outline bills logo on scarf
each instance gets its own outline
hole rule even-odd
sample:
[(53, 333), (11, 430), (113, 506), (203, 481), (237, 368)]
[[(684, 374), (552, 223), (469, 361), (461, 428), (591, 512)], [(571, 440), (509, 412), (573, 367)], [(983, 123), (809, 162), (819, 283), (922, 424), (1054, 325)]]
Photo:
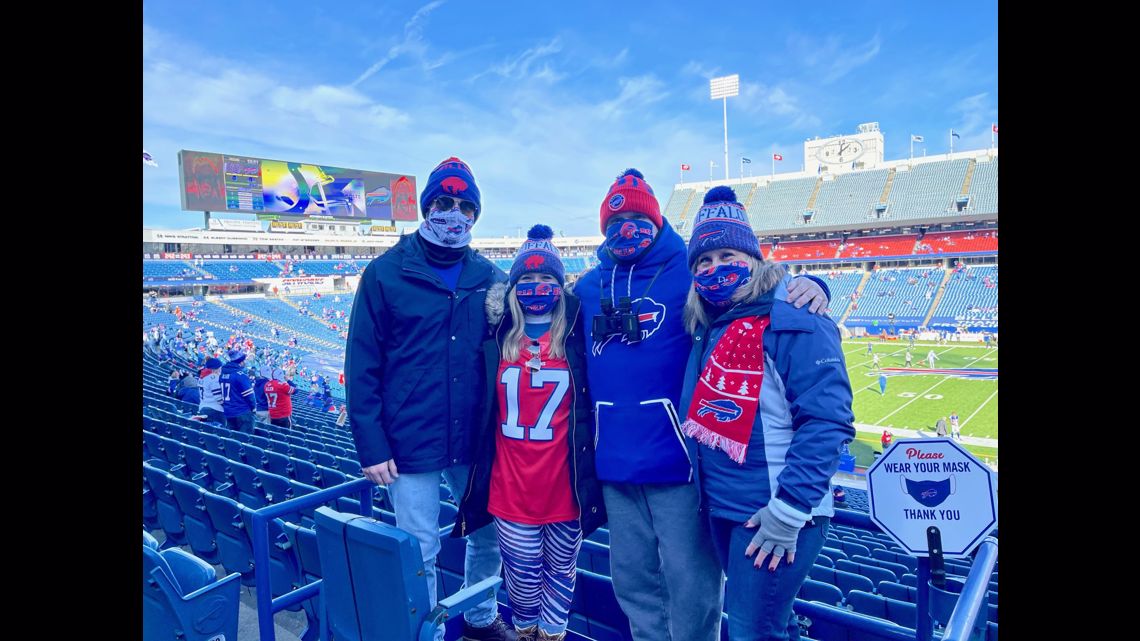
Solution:
[(686, 435), (711, 448), (724, 450), (731, 459), (740, 464), (744, 463), (758, 408), (764, 370), (763, 334), (770, 321), (768, 316), (738, 318), (730, 324), (708, 358), (698, 382), (682, 429)]

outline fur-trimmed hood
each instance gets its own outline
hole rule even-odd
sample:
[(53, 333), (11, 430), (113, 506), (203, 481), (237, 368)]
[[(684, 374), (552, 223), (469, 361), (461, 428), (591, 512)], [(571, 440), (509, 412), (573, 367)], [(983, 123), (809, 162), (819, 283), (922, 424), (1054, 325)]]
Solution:
[(493, 329), (498, 326), (505, 313), (506, 306), (505, 299), (509, 288), (507, 283), (496, 283), (489, 288), (486, 296), (485, 305), (485, 312), (489, 327)]

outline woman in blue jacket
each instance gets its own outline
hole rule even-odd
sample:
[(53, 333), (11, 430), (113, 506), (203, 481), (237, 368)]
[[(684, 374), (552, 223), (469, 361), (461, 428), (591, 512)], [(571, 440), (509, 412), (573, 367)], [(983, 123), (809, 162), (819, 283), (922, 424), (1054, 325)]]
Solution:
[(607, 521), (601, 487), (594, 470), (593, 413), (586, 385), (584, 332), (578, 321), (580, 300), (564, 290), (565, 271), (548, 226), (535, 225), (514, 260), (508, 283), (492, 285), (486, 297), (487, 321), (493, 332), (483, 344), (486, 402), (472, 439), (474, 450), (470, 477), (451, 536), (464, 536), (493, 522), (503, 560), (505, 583), (513, 608), (513, 622), (519, 641), (559, 641), (565, 637), (576, 574), (575, 566), (582, 539)]
[(782, 283), (784, 268), (764, 261), (745, 211), (728, 186), (711, 189), (696, 217), (687, 259), (695, 280), (685, 308), (685, 324), (694, 339), (681, 398), (686, 412), (683, 427), (703, 507), (708, 511), (713, 543), (727, 577), (725, 600), (730, 641), (749, 641), (799, 639), (798, 626), (792, 612), (793, 600), (823, 545), (834, 508), (828, 482), (837, 469), (842, 446), (854, 439), (852, 395), (837, 328), (833, 320), (786, 303)]

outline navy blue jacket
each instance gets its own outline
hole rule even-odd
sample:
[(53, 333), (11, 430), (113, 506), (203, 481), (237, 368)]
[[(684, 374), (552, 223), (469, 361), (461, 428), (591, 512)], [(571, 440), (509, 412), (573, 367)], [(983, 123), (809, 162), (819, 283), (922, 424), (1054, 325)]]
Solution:
[(488, 329), (483, 307), (489, 286), (507, 280), (504, 272), (468, 247), (455, 292), (449, 290), (428, 263), (415, 233), (403, 237), (396, 246), (371, 262), (363, 272), (352, 309), (346, 355), (346, 391), (350, 422), (359, 460), (363, 468), (394, 458), (399, 472), (423, 473), (470, 461), (470, 436), (476, 429), (484, 388), (481, 346)]
[[(805, 521), (815, 515), (830, 516), (834, 514), (828, 480), (836, 473), (842, 446), (855, 438), (851, 388), (837, 325), (830, 317), (809, 313), (807, 307), (797, 309), (786, 301), (786, 288), (782, 282), (775, 287), (769, 325), (763, 334), (764, 372), (759, 405), (743, 466), (730, 459), (726, 453), (686, 439), (691, 459), (698, 472), (696, 479), (703, 503), (712, 516), (743, 522), (776, 497), (784, 504), (780, 507)], [(685, 375), (681, 421), (685, 420), (701, 372), (714, 347), (734, 319), (758, 314), (751, 303), (739, 303), (696, 332)]]
[(268, 411), (268, 399), (264, 391), (264, 388), (269, 379), (266, 377), (258, 375), (254, 380), (254, 393), (257, 411)]
[[(568, 331), (565, 337), (565, 348), (572, 381), (571, 421), (568, 453), (575, 499), (580, 511), (579, 521), (585, 537), (607, 522), (600, 483), (595, 472), (593, 414), (586, 383), (584, 334), (579, 316), (580, 299), (565, 291)], [(472, 465), (467, 487), (461, 500), (452, 537), (464, 536), (492, 522), (492, 515), (487, 511), (492, 471), (497, 449), (496, 435), (501, 426), (495, 400), (497, 396), (496, 380), (501, 357), (500, 345), (511, 328), (510, 318), (499, 305), (496, 310), (489, 310), (490, 320), (498, 326), (483, 344), (483, 364), (485, 372), (485, 401), (480, 417), (479, 430), (475, 435)]]
[(222, 387), (223, 399), (223, 409), (226, 417), (236, 417), (253, 411), (255, 404), (252, 384), (244, 369), (243, 363), (227, 362), (221, 367), (219, 381)]

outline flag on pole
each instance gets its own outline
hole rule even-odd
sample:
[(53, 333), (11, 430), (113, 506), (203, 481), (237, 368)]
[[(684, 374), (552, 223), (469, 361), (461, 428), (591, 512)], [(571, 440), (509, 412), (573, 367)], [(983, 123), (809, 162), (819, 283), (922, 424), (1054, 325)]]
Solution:
[(952, 130), (951, 131), (951, 136), (955, 138), (959, 138), (960, 140), (960, 135)]
[(158, 164), (149, 153), (144, 148), (143, 155), (143, 160), (144, 164), (155, 167), (159, 166)]
[(744, 164), (750, 164), (752, 163), (751, 159), (750, 159), (746, 157), (741, 157), (741, 162)]
[(686, 164), (681, 164), (681, 171), (688, 171), (691, 169), (690, 165)]
[(920, 143), (924, 142), (924, 137), (921, 135), (916, 135), (912, 134), (911, 137), (911, 141), (914, 142), (918, 142)]
[(995, 122), (993, 125), (992, 123), (992, 132), (994, 133), (998, 133), (998, 126)]
[(780, 154), (773, 154), (773, 160), (778, 161), (782, 161), (784, 157)]

